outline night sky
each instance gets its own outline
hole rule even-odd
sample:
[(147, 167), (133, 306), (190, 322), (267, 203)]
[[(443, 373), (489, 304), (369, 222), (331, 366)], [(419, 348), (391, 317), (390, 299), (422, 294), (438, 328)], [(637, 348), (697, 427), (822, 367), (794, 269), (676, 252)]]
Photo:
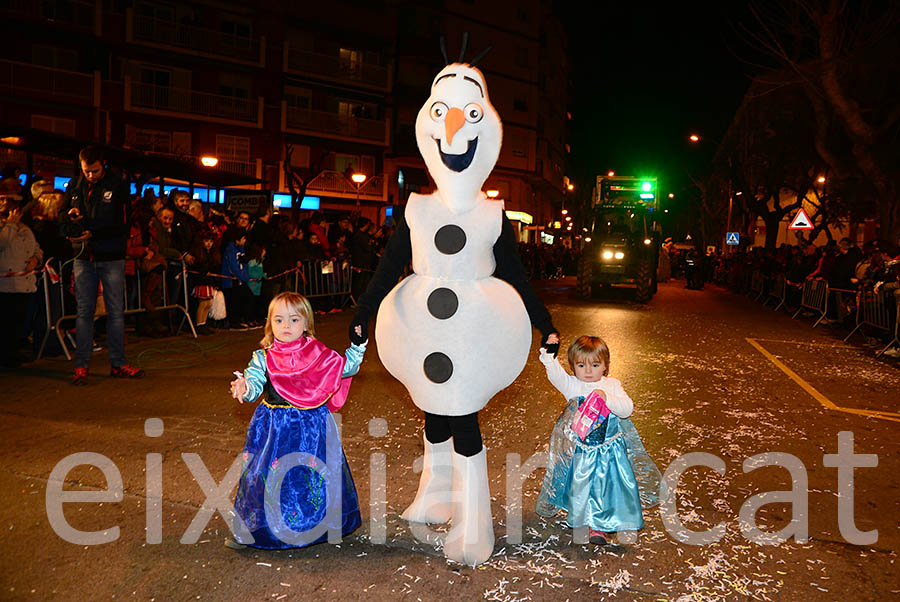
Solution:
[[(691, 2), (666, 3), (659, 6), (642, 2), (600, 3), (593, 7), (555, 7), (568, 33), (573, 120), (572, 155), (574, 178), (582, 194), (589, 196), (595, 176), (614, 169), (618, 175), (659, 176), (661, 192), (686, 192), (689, 185), (686, 170), (697, 174), (708, 168), (710, 158), (734, 115), (757, 67), (746, 62), (751, 54), (745, 41), (738, 39), (737, 26), (751, 19), (743, 3), (726, 1), (717, 3)], [(704, 146), (689, 145), (686, 137), (695, 130), (708, 137)]]

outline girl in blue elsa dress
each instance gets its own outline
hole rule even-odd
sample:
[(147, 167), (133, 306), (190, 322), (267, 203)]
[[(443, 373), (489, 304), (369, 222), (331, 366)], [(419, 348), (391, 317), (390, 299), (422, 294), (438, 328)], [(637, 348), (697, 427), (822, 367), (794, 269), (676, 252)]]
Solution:
[[(562, 393), (568, 403), (553, 429), (550, 440), (548, 465), (536, 509), (540, 516), (554, 517), (560, 509), (567, 511), (567, 523), (571, 528), (588, 526), (590, 542), (602, 545), (608, 543), (611, 532), (640, 530), (644, 525), (641, 507), (650, 508), (666, 498), (665, 484), (659, 471), (647, 454), (629, 417), (633, 410), (633, 403), (618, 380), (609, 376), (610, 353), (607, 344), (599, 337), (581, 335), (568, 349), (568, 361), (575, 374), (571, 375), (564, 370), (556, 357), (540, 349), (540, 360), (545, 366), (550, 383)], [(571, 428), (576, 414), (588, 395), (596, 389), (608, 410), (606, 419), (598, 419), (583, 441)]]

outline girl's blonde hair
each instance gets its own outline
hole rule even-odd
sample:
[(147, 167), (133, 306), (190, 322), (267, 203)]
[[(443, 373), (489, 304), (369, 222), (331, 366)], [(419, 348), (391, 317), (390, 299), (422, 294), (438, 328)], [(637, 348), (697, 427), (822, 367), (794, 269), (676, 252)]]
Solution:
[(599, 337), (584, 335), (574, 341), (568, 348), (567, 357), (569, 364), (573, 371), (575, 365), (578, 361), (587, 362), (602, 361), (605, 365), (604, 376), (608, 376), (610, 364), (610, 353), (607, 344)]
[(294, 292), (282, 292), (274, 297), (269, 304), (268, 309), (267, 318), (264, 331), (264, 336), (260, 341), (261, 347), (265, 349), (271, 346), (275, 340), (271, 324), (272, 315), (275, 307), (280, 303), (284, 303), (289, 309), (294, 311), (305, 318), (307, 325), (303, 336), (314, 337), (314, 314), (310, 303), (306, 297)]

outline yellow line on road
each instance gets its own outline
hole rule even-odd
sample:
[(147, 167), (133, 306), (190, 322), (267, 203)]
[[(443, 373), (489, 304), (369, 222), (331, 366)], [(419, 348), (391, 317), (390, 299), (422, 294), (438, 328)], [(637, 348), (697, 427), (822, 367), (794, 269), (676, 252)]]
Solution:
[(900, 414), (891, 412), (840, 407), (823, 395), (811, 385), (772, 354), (762, 347), (757, 341), (762, 339), (745, 338), (749, 343), (786, 374), (815, 399), (825, 408), (853, 414), (867, 416), (891, 421), (900, 422)]
[(848, 349), (858, 349), (854, 346), (834, 343), (822, 343), (803, 341), (789, 340), (767, 339), (757, 338), (752, 340), (758, 341), (780, 343), (811, 346), (818, 346), (831, 348)]
[(774, 356), (753, 339), (747, 337), (746, 340), (775, 365), (784, 372), (822, 405), (829, 409), (838, 409), (838, 406), (832, 402)]

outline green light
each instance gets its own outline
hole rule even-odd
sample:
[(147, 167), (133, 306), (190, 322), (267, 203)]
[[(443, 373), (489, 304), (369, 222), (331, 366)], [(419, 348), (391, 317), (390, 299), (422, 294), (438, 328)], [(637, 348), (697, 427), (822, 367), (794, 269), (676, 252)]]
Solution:
[(645, 191), (650, 191), (652, 188), (652, 184), (649, 182), (643, 182), (642, 185), (642, 189)]

